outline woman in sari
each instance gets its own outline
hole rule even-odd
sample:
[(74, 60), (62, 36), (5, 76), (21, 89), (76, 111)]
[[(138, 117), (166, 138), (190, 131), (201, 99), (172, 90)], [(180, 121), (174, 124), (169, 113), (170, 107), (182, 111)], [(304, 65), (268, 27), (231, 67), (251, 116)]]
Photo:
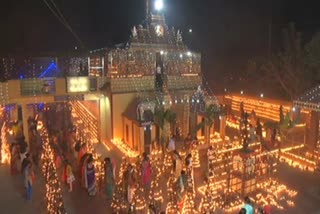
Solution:
[(150, 188), (151, 180), (152, 171), (151, 168), (151, 164), (148, 155), (145, 153), (143, 153), (143, 159), (141, 164), (141, 168), (142, 182), (143, 186), (145, 187), (147, 191), (145, 192), (148, 192)]
[(105, 165), (105, 176), (106, 192), (107, 200), (112, 199), (113, 194), (114, 190), (115, 181), (114, 176), (114, 168), (112, 163), (109, 157), (104, 159)]
[(93, 158), (92, 155), (90, 155), (85, 166), (85, 174), (84, 172), (85, 178), (85, 186), (88, 192), (89, 196), (95, 196), (96, 194), (96, 185), (95, 170), (93, 162)]

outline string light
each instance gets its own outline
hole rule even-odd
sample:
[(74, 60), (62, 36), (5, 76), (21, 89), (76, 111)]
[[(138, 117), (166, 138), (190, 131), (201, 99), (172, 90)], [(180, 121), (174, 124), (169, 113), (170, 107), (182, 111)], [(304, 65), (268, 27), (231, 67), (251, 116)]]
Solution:
[[(7, 124), (8, 123), (4, 122), (1, 129), (1, 163), (4, 164), (9, 164), (11, 159), (11, 155), (9, 145), (7, 141), (7, 134), (13, 134), (8, 132), (10, 131), (7, 131)], [(1, 112), (2, 117), (3, 115), (5, 110), (2, 106), (0, 110)]]
[(66, 213), (63, 200), (62, 195), (61, 185), (59, 181), (57, 172), (56, 167), (54, 161), (54, 154), (53, 150), (50, 145), (49, 140), (48, 134), (46, 130), (43, 125), (43, 127), (40, 131), (40, 135), (42, 139), (42, 142), (43, 152), (41, 156), (42, 170), (43, 175), (45, 179), (46, 185), (46, 192), (47, 212), (50, 214), (66, 214)]

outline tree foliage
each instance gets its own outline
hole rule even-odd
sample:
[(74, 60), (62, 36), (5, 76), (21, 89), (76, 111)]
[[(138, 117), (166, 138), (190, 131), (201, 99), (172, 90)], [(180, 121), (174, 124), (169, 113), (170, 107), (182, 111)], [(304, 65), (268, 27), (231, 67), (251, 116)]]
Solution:
[[(300, 95), (309, 88), (311, 88), (319, 76), (320, 60), (320, 36), (319, 32), (304, 48), (302, 44), (301, 33), (297, 32), (294, 24), (290, 23), (287, 27), (283, 29), (283, 46), (282, 50), (259, 62), (255, 61), (249, 61), (247, 69), (248, 75), (259, 78), (255, 75), (259, 74), (260, 80), (270, 87), (276, 86), (289, 98), (293, 99)], [(261, 82), (257, 83), (261, 85)]]

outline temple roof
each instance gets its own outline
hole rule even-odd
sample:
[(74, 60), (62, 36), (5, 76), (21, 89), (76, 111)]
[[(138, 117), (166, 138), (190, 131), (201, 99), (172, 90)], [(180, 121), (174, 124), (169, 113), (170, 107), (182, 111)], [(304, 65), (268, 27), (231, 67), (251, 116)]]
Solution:
[(308, 91), (300, 97), (298, 99), (294, 100), (294, 105), (299, 107), (300, 108), (309, 110), (313, 110), (320, 111), (320, 85), (317, 86)]

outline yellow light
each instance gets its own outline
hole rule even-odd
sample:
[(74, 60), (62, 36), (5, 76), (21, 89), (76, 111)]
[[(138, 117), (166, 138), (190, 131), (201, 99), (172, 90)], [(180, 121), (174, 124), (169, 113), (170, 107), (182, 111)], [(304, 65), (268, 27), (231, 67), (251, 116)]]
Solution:
[[(11, 159), (11, 155), (9, 145), (7, 141), (6, 133), (7, 133), (6, 123), (5, 121), (1, 129), (1, 163), (4, 164), (9, 164)], [(10, 133), (12, 130), (9, 130), (9, 134)]]
[(134, 158), (140, 155), (139, 154), (137, 151), (136, 151), (132, 149), (120, 139), (114, 138), (116, 139), (112, 139), (111, 142), (126, 156), (130, 158)]

